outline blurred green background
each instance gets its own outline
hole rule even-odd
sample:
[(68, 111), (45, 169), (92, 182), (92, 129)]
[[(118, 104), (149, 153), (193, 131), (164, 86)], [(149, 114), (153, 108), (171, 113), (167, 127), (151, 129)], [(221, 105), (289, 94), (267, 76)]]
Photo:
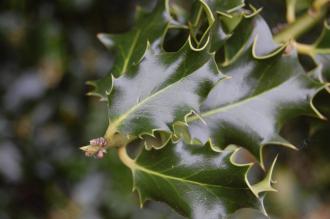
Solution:
[[(130, 173), (112, 153), (103, 160), (87, 158), (79, 151), (79, 146), (84, 145), (89, 139), (102, 136), (107, 125), (106, 106), (97, 100), (86, 96), (88, 89), (84, 82), (105, 76), (111, 70), (112, 56), (95, 37), (98, 32), (120, 33), (128, 30), (134, 23), (135, 8), (139, 4), (145, 7), (152, 7), (152, 1), (120, 0), (5, 0), (0, 3), (0, 192), (0, 219), (67, 219), (84, 218), (88, 219), (109, 218), (119, 219), (124, 218), (182, 218), (164, 204), (150, 201), (144, 209), (140, 209), (136, 195), (131, 192), (131, 182)], [(325, 219), (330, 217), (330, 122), (308, 118), (297, 118), (285, 126), (282, 133), (300, 148), (299, 152), (270, 147), (269, 153), (281, 153), (275, 175), (279, 192), (267, 195), (266, 205), (273, 218), (302, 218)], [(274, 31), (285, 20), (285, 1), (274, 0), (270, 1), (247, 1), (257, 6), (264, 6), (263, 14)], [(319, 109), (330, 118), (330, 95), (323, 91), (315, 100)], [(233, 218), (265, 218), (254, 211), (243, 210), (234, 215)], [(302, 40), (311, 40), (321, 28), (317, 28)], [(307, 7), (310, 1), (305, 0)]]

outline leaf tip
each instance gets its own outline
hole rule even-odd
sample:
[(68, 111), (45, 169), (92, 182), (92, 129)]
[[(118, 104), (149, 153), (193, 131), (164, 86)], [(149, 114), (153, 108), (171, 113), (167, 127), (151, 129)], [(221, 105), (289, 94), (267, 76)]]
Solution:
[(259, 198), (260, 197), (260, 193), (267, 192), (277, 192), (277, 191), (272, 185), (274, 181), (275, 180), (272, 180), (273, 173), (277, 159), (278, 159), (278, 155), (276, 155), (264, 179), (257, 183), (252, 185), (247, 181), (248, 184), (251, 190), (255, 196)]
[(97, 37), (100, 41), (106, 48), (110, 48), (114, 46), (114, 43), (112, 39), (111, 40), (111, 35), (109, 34), (103, 33), (99, 33), (96, 35)]

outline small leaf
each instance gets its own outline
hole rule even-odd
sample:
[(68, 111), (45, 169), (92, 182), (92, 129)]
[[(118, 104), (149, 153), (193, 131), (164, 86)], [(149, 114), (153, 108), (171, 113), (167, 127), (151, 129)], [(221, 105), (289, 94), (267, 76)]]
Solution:
[[(241, 13), (235, 13), (245, 5), (244, 0), (231, 0), (229, 1), (225, 0), (221, 1), (211, 0), (198, 0), (200, 7), (194, 7), (198, 9), (197, 10), (190, 22), (190, 26), (191, 34), (189, 38), (190, 43), (196, 49), (202, 48), (206, 45), (211, 41), (211, 53), (222, 43), (223, 39), (227, 38), (229, 33), (234, 29), (235, 23), (239, 23), (240, 19), (237, 17), (243, 16), (243, 12)], [(228, 16), (231, 18), (231, 22), (227, 19), (225, 23), (224, 28), (225, 28), (231, 25), (231, 28), (225, 33), (222, 26), (218, 24), (220, 21), (218, 17), (219, 14)], [(215, 33), (221, 34), (216, 37), (213, 37), (214, 32)], [(218, 36), (222, 35), (222, 37)], [(207, 25), (204, 24), (207, 23)]]
[(330, 25), (326, 22), (325, 21), (323, 30), (320, 36), (313, 45), (316, 50), (316, 53), (330, 53)]
[(215, 18), (208, 4), (203, 0), (199, 0), (198, 2), (197, 0), (194, 9), (196, 10), (191, 19), (192, 20), (189, 24), (190, 34), (188, 40), (191, 47), (193, 49), (197, 51), (199, 50), (203, 50), (209, 43), (210, 39), (210, 31), (212, 28), (215, 21)]
[(109, 93), (111, 87), (112, 81), (112, 75), (110, 74), (101, 79), (93, 81), (87, 81), (86, 84), (92, 86), (93, 88), (93, 90), (88, 92), (87, 95), (90, 96), (94, 96), (100, 98), (100, 101), (107, 101), (107, 93)]

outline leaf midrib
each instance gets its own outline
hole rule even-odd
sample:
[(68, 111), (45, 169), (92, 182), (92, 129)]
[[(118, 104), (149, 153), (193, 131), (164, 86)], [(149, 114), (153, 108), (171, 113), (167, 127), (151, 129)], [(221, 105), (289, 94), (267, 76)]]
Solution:
[(178, 83), (187, 78), (185, 77), (184, 77), (165, 87), (159, 90), (153, 94), (145, 98), (137, 104), (136, 104), (123, 114), (119, 117), (110, 125), (108, 129), (109, 131), (110, 132), (105, 135), (110, 136), (115, 132), (117, 131), (117, 127), (131, 114), (136, 111), (139, 107), (143, 105), (147, 102), (151, 100), (151, 99), (164, 92), (170, 88), (174, 86)]
[(241, 187), (235, 187), (237, 188), (227, 186), (219, 185), (213, 185), (202, 183), (173, 176), (163, 174), (146, 168), (138, 164), (136, 159), (133, 160), (127, 153), (126, 147), (122, 147), (118, 148), (118, 155), (120, 159), (126, 166), (132, 170), (134, 176), (135, 171), (141, 171), (151, 175), (157, 176), (165, 179), (169, 179), (177, 181), (184, 183), (188, 183), (196, 185), (203, 187), (224, 188), (235, 190), (249, 190), (248, 186), (240, 188)]
[(231, 109), (239, 106), (243, 104), (251, 101), (258, 98), (263, 95), (272, 91), (279, 88), (281, 86), (286, 83), (290, 80), (292, 80), (298, 77), (300, 75), (296, 75), (296, 76), (291, 78), (283, 83), (282, 83), (277, 86), (272, 87), (272, 88), (260, 93), (256, 95), (251, 96), (242, 100), (232, 103), (229, 104), (222, 107), (217, 108), (204, 112), (200, 113), (197, 117), (196, 115), (192, 116), (186, 120), (187, 123), (200, 119), (200, 117), (205, 118), (203, 117), (208, 117), (218, 113), (227, 111)]
[(127, 70), (129, 62), (131, 59), (133, 52), (133, 51), (137, 44), (137, 42), (140, 36), (141, 31), (139, 30), (137, 30), (135, 37), (134, 36), (133, 41), (129, 49), (127, 56), (126, 57), (128, 58), (124, 58), (124, 63), (123, 67), (121, 71), (121, 74), (124, 74)]
[(216, 185), (208, 184), (190, 180), (185, 179), (173, 176), (163, 174), (146, 168), (137, 164), (135, 160), (132, 166), (129, 168), (131, 168), (133, 172), (137, 170), (144, 172), (148, 174), (156, 176), (161, 178), (174, 180), (183, 183), (188, 183), (196, 185), (203, 187), (212, 188), (223, 188), (235, 190), (238, 189), (243, 190), (247, 190), (250, 188), (246, 187), (232, 187), (221, 185)]

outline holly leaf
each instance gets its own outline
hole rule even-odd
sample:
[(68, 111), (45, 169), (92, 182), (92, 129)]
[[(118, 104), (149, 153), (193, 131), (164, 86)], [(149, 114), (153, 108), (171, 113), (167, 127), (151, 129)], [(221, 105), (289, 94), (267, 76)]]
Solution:
[[(203, 48), (209, 43), (211, 43), (211, 51), (214, 51), (223, 41), (227, 36), (235, 27), (240, 21), (240, 17), (244, 15), (242, 9), (240, 14), (236, 12), (240, 9), (245, 5), (244, 0), (229, 0), (231, 1), (224, 0), (220, 1), (214, 0), (200, 0), (195, 2), (195, 6), (198, 5), (201, 7), (195, 7), (195, 11), (188, 25), (190, 30), (190, 34), (189, 41), (196, 49)], [(218, 25), (223, 20), (224, 25)], [(217, 37), (213, 37), (214, 33), (219, 35)], [(221, 20), (217, 15), (222, 15)], [(225, 34), (224, 28), (228, 28)], [(230, 21), (223, 17), (230, 18)]]
[(131, 31), (119, 34), (113, 34), (101, 33), (97, 35), (100, 41), (110, 50), (114, 50), (115, 56), (113, 65), (110, 73), (102, 79), (94, 81), (88, 81), (87, 84), (95, 88), (87, 94), (89, 95), (99, 97), (101, 101), (107, 101), (107, 93), (112, 82), (112, 78), (113, 76), (117, 77), (127, 72), (135, 71), (147, 48), (148, 43), (152, 43), (158, 40), (160, 40), (166, 30), (166, 26), (172, 21), (175, 23), (171, 18), (169, 12), (166, 10), (168, 2), (167, 0), (159, 0), (156, 6), (151, 12), (145, 11), (141, 8), (139, 9), (136, 23)]
[(166, 9), (167, 7), (168, 1), (160, 0), (157, 4), (153, 11), (149, 12), (144, 11), (140, 8), (137, 21), (132, 30), (126, 33), (120, 34), (108, 34), (102, 33), (98, 34), (98, 37), (103, 44), (108, 48), (111, 49), (115, 48), (115, 52), (116, 54), (114, 64), (110, 73), (116, 77), (125, 73), (130, 72), (134, 69), (141, 59), (146, 51), (148, 42), (152, 43), (163, 35), (166, 26), (171, 20), (169, 13)]
[[(176, 144), (170, 143), (160, 150), (153, 149), (149, 151), (142, 149), (139, 155), (133, 160), (127, 155), (125, 146), (119, 149), (119, 156), (124, 163), (131, 169), (133, 177), (133, 189), (138, 192), (142, 207), (145, 201), (150, 199), (165, 202), (183, 215), (190, 218), (223, 218), (241, 208), (254, 208), (265, 212), (263, 208), (262, 198), (258, 197), (259, 192), (269, 190), (271, 182), (271, 174), (273, 165), (266, 178), (255, 187), (247, 182), (247, 174), (251, 164), (244, 165), (235, 163), (235, 154), (240, 150), (234, 147), (229, 147), (222, 152), (213, 151), (210, 146), (192, 145), (187, 145), (181, 141)], [(258, 187), (264, 189), (253, 190)]]
[[(253, 52), (256, 59), (265, 59), (276, 54), (280, 52), (284, 49), (285, 45), (279, 45), (272, 41), (272, 35), (265, 21), (258, 14), (261, 10), (256, 10), (250, 15), (245, 15), (245, 19), (240, 22), (233, 35), (227, 42), (224, 46), (224, 61), (220, 64), (223, 66), (228, 66), (235, 62), (242, 54), (246, 53), (252, 44), (254, 44)], [(257, 43), (261, 46), (256, 47)]]
[(151, 49), (148, 51), (139, 65), (137, 71), (128, 73), (118, 78), (114, 79), (108, 95), (109, 118), (110, 123), (105, 136), (109, 142), (118, 132), (122, 135), (134, 135), (132, 136), (152, 135), (157, 131), (172, 132), (172, 124), (178, 121), (184, 121), (185, 117), (192, 112), (198, 112), (200, 103), (217, 81), (224, 77), (218, 70), (214, 58), (214, 54), (209, 54), (207, 48), (201, 51), (194, 51), (187, 42), (178, 52), (156, 52)]
[[(235, 144), (245, 147), (263, 163), (262, 158), (262, 150), (265, 145), (270, 144), (282, 145), (294, 148), (294, 146), (281, 137), (279, 133), (282, 126), (287, 120), (300, 115), (309, 115), (323, 117), (315, 108), (312, 103), (313, 96), (323, 87), (323, 85), (311, 79), (307, 76), (299, 63), (295, 52), (288, 54), (282, 54), (283, 47), (274, 48), (270, 42), (272, 38), (268, 27), (261, 22), (259, 17), (249, 20), (258, 32), (252, 31), (255, 36), (254, 41), (249, 39), (244, 45), (243, 49), (239, 49), (240, 53), (230, 64), (220, 67), (221, 72), (230, 77), (232, 77), (219, 83), (210, 91), (206, 100), (202, 103), (199, 116), (192, 116), (187, 119), (187, 126), (192, 139), (197, 139), (203, 143), (210, 142), (215, 149), (220, 150), (231, 144)], [(236, 34), (227, 42), (227, 47), (230, 48), (232, 44), (237, 42), (236, 38), (240, 38), (245, 28), (237, 30)], [(267, 50), (270, 54), (266, 54)]]
[[(99, 97), (101, 101), (107, 101), (107, 94), (111, 85), (113, 76), (117, 77), (124, 74), (124, 73), (136, 71), (138, 63), (140, 62), (146, 51), (147, 43), (151, 44), (156, 41), (161, 41), (162, 36), (164, 36), (167, 28), (167, 26), (182, 28), (184, 25), (178, 23), (170, 16), (168, 0), (159, 0), (156, 6), (152, 12), (147, 12), (140, 8), (140, 9), (137, 21), (132, 30), (123, 34), (110, 34), (102, 33), (98, 34), (98, 37), (103, 44), (109, 49), (114, 50), (116, 55), (113, 66), (110, 73), (102, 79), (93, 81), (89, 81), (86, 83), (94, 88), (88, 93), (86, 95)], [(196, 6), (200, 12), (204, 10), (208, 23), (208, 28), (202, 35), (201, 39), (197, 39), (193, 40), (196, 33), (192, 30), (188, 40), (193, 48), (201, 50), (205, 48), (208, 44), (210, 31), (213, 26), (220, 27), (217, 25), (213, 25), (214, 21), (214, 17), (208, 3), (212, 6), (212, 9), (226, 13), (230, 13), (235, 11), (244, 6), (244, 0), (226, 1), (210, 1), (206, 3), (204, 0), (198, 0)], [(212, 41), (212, 47), (219, 43), (220, 40)], [(222, 30), (218, 28), (214, 31), (220, 32)], [(195, 21), (204, 20), (199, 18)], [(196, 41), (198, 45), (194, 45)]]

